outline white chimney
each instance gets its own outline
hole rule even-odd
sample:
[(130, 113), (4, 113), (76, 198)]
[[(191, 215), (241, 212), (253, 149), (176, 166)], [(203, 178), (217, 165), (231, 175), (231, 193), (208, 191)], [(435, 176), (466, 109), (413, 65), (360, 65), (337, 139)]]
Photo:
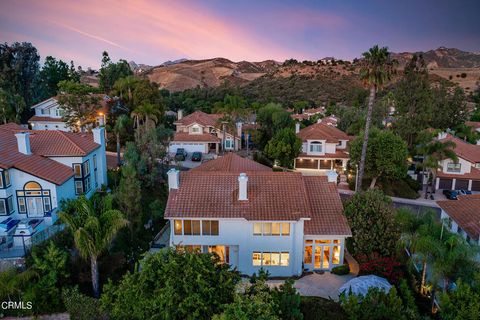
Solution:
[(183, 109), (179, 109), (177, 112), (177, 120), (181, 120), (183, 117)]
[(15, 135), (17, 139), (18, 151), (23, 154), (27, 155), (31, 155), (30, 140), (29, 135), (30, 137), (30, 133), (26, 132), (22, 132), (15, 134)]
[(327, 172), (327, 178), (328, 182), (332, 182), (336, 184), (337, 183), (337, 179), (338, 175), (335, 171), (331, 170)]
[(92, 130), (94, 142), (100, 145), (104, 146), (105, 144), (105, 131), (104, 127), (99, 127), (92, 129)]
[(240, 201), (244, 201), (248, 200), (247, 192), (247, 188), (248, 178), (246, 174), (247, 173), (240, 173), (239, 178), (238, 176), (239, 188), (238, 200)]
[(179, 170), (172, 168), (167, 173), (168, 178), (168, 182), (169, 190), (172, 189), (178, 189), (179, 187), (180, 182), (179, 179)]
[(295, 124), (295, 133), (299, 133), (300, 129), (300, 124), (301, 123), (297, 122)]
[(447, 132), (441, 132), (439, 133), (438, 134), (438, 140), (441, 140), (446, 138), (447, 136)]

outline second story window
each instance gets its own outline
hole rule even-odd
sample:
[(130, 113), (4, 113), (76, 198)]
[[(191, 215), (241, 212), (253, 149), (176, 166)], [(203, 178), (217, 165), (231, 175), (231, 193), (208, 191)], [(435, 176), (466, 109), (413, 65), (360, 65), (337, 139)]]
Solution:
[(201, 129), (200, 127), (195, 125), (196, 126), (192, 126), (191, 129), (191, 133), (197, 133), (195, 134), (201, 133)]
[(322, 152), (323, 150), (323, 146), (321, 142), (317, 141), (312, 141), (314, 142), (310, 142), (310, 152)]
[(74, 176), (74, 181), (75, 193), (78, 195), (85, 193), (88, 193), (91, 189), (90, 169), (89, 160), (86, 160), (86, 161), (80, 164), (80, 163), (73, 164)]
[(174, 235), (192, 235), (194, 236), (199, 235), (206, 235), (211, 236), (219, 234), (219, 220), (174, 220)]
[(0, 199), (0, 216), (3, 215), (7, 215), (11, 214), (14, 210), (13, 203), (13, 196), (11, 196), (5, 199)]
[(254, 235), (262, 236), (289, 236), (290, 234), (290, 223), (283, 223), (275, 222), (271, 223), (270, 222), (266, 223), (254, 223)]
[(11, 184), (10, 176), (9, 175), (9, 171), (7, 170), (2, 170), (4, 171), (0, 171), (0, 189), (9, 187)]
[(447, 172), (460, 172), (461, 170), (461, 165), (462, 164), (458, 163), (451, 162), (447, 164)]

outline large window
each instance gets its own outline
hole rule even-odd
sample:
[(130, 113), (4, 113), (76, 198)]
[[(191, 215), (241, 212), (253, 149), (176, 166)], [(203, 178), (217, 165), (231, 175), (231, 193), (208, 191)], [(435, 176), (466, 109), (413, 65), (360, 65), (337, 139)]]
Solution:
[(289, 252), (253, 252), (252, 257), (252, 266), (280, 266), (285, 267), (289, 265)]
[(215, 236), (219, 234), (219, 220), (174, 220), (174, 234), (177, 235), (215, 235)]
[(4, 171), (0, 171), (0, 189), (2, 188), (6, 188), (10, 186), (11, 184), (9, 173), (9, 171), (7, 170), (2, 170)]
[(314, 142), (310, 142), (310, 152), (322, 152), (323, 148), (322, 142), (316, 141), (312, 141)]
[(191, 127), (191, 133), (195, 133), (196, 134), (201, 133), (201, 128), (199, 126), (195, 125)]
[(0, 199), (0, 215), (7, 215), (11, 214), (14, 210), (13, 203), (13, 197), (11, 196), (5, 199)]
[(290, 234), (290, 223), (270, 222), (263, 223), (259, 222), (258, 223), (254, 223), (254, 229), (253, 234), (255, 235), (262, 236), (260, 235), (267, 236), (289, 236)]
[(450, 172), (460, 172), (461, 170), (461, 163), (457, 163), (451, 162), (447, 164), (447, 171)]
[(233, 140), (228, 138), (228, 139), (225, 140), (225, 149), (233, 149)]
[(80, 163), (73, 164), (74, 175), (75, 185), (75, 193), (78, 195), (85, 193), (88, 193), (91, 189), (90, 167), (89, 160), (86, 160), (86, 161), (80, 164)]
[(43, 217), (45, 213), (49, 213), (52, 209), (51, 195), (50, 190), (46, 190), (42, 188), (40, 184), (34, 181), (30, 181), (25, 184), (23, 190), (16, 190), (17, 197), (17, 201), (18, 209), (19, 213), (23, 214), (27, 214), (28, 217)]

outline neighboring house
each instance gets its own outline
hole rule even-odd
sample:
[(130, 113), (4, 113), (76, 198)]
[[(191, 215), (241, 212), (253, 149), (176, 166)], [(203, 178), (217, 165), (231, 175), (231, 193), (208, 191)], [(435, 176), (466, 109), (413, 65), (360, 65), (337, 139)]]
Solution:
[[(32, 128), (32, 130), (51, 130), (72, 131), (72, 128), (68, 127), (62, 118), (65, 114), (65, 111), (58, 102), (58, 97), (52, 97), (31, 107), (35, 111), (35, 115), (31, 117), (28, 121)], [(106, 121), (105, 117), (108, 111), (107, 102), (110, 98), (104, 95), (101, 95), (101, 107), (98, 111), (97, 121), (100, 125), (104, 125)]]
[(474, 129), (475, 131), (480, 132), (480, 122), (471, 121), (467, 121), (466, 120), (465, 125), (470, 127)]
[(169, 150), (170, 153), (175, 153), (178, 148), (184, 148), (187, 153), (198, 152), (206, 153), (213, 152), (218, 154), (223, 141), (224, 145), (223, 150), (231, 151), (240, 149), (241, 133), (242, 129), (241, 124), (237, 124), (235, 135), (226, 128), (224, 129), (221, 122), (222, 114), (209, 114), (199, 111), (193, 113), (183, 117), (181, 110), (178, 111), (178, 120), (174, 123), (176, 126), (176, 132), (170, 143)]
[(480, 191), (480, 145), (474, 145), (453, 136), (447, 133), (440, 133), (438, 137), (438, 141), (453, 141), (456, 145), (454, 150), (458, 158), (458, 162), (455, 162), (451, 159), (445, 159), (440, 162), (441, 169), (438, 171), (436, 179), (436, 189), (463, 190)]
[(41, 130), (36, 131), (22, 129), (19, 125), (11, 124), (0, 125), (0, 258), (7, 256), (23, 255), (26, 248), (46, 238), (53, 233), (57, 226), (51, 227), (57, 219), (57, 211), (62, 200), (76, 197), (81, 194), (90, 196), (100, 187), (107, 184), (104, 128), (93, 129), (93, 134), (64, 132), (56, 130), (49, 131)]
[(168, 242), (170, 246), (176, 246), (190, 251), (211, 252), (217, 253), (221, 261), (228, 263), (242, 274), (251, 275), (263, 268), (272, 276), (300, 276), (304, 270), (328, 270), (344, 263), (345, 239), (352, 234), (343, 211), (343, 206), (336, 187), (336, 175), (333, 171), (329, 176), (305, 176), (297, 172), (273, 172), (267, 167), (232, 154), (206, 163), (193, 170), (181, 173), (175, 169), (168, 171), (169, 195), (164, 217), (169, 220), (171, 228)]
[(348, 142), (351, 138), (345, 133), (334, 126), (322, 121), (300, 130), (300, 124), (296, 122), (296, 134), (302, 141), (302, 149), (300, 155), (295, 159), (294, 166), (296, 170), (303, 171), (315, 171), (324, 174), (331, 170), (335, 170), (342, 173), (346, 170), (347, 163), (349, 159), (349, 155), (347, 146)]
[(457, 201), (450, 200), (436, 201), (442, 210), (441, 217), (443, 219), (448, 219), (449, 223), (449, 229), (453, 232), (461, 235), (470, 243), (480, 245), (480, 195), (466, 195), (462, 196), (459, 196)]

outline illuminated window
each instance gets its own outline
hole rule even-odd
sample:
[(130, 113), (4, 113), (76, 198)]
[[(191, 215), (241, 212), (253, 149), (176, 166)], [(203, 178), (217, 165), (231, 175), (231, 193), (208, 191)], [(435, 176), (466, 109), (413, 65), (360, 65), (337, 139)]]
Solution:
[(289, 264), (289, 253), (287, 252), (282, 252), (281, 254), (281, 258), (280, 265), (283, 266), (288, 266)]
[(266, 266), (270, 266), (271, 264), (271, 253), (267, 252), (263, 252), (262, 255), (262, 265)]
[(182, 220), (174, 220), (174, 234), (177, 235), (182, 235)]
[(318, 244), (328, 244), (332, 242), (331, 240), (315, 240), (315, 243)]
[(201, 234), (200, 229), (201, 231), (200, 222), (199, 220), (193, 220), (191, 221), (192, 225), (192, 235), (199, 235)]
[(272, 224), (270, 223), (264, 223), (263, 226), (263, 235), (271, 235), (272, 233)]
[(261, 266), (262, 264), (261, 257), (261, 253), (259, 252), (254, 252), (252, 256), (252, 262), (253, 266)]
[(304, 263), (307, 264), (311, 264), (312, 262), (312, 257), (313, 247), (311, 246), (305, 246), (304, 259)]
[(262, 235), (262, 223), (254, 223), (254, 235)]
[(31, 181), (31, 182), (26, 183), (24, 189), (27, 190), (41, 190), (41, 186), (36, 182)]
[(335, 246), (334, 245), (333, 250), (332, 264), (339, 264), (340, 262), (340, 246)]
[(280, 223), (272, 223), (272, 235), (277, 236), (281, 235), (280, 234)]
[(73, 167), (75, 175), (75, 178), (82, 178), (82, 173), (81, 164), (74, 164)]
[(184, 220), (183, 223), (184, 231), (184, 235), (192, 235), (192, 227), (191, 220)]
[(271, 265), (274, 266), (280, 266), (280, 253), (278, 252), (272, 252), (271, 255)]
[(282, 235), (286, 236), (290, 235), (290, 224), (288, 223), (282, 223)]

